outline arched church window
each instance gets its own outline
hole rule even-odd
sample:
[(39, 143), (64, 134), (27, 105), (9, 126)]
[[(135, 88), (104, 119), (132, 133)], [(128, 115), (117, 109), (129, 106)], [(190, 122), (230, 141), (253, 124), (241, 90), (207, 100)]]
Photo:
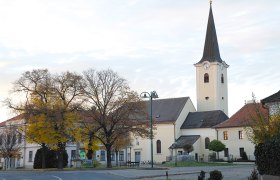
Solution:
[(224, 83), (224, 77), (222, 73), (221, 76), (221, 83)]
[(205, 73), (204, 76), (204, 83), (209, 83), (209, 77), (208, 73)]
[(156, 147), (157, 151), (158, 154), (161, 153), (161, 141), (159, 140), (158, 139), (156, 143), (157, 147), (157, 149)]
[(207, 136), (205, 139), (205, 149), (209, 149), (209, 146), (210, 140)]

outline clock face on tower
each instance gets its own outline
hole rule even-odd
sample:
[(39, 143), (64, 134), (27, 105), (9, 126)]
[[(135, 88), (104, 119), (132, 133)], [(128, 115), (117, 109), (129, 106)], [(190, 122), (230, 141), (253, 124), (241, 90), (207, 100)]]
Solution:
[(203, 62), (203, 66), (206, 71), (209, 67), (210, 66), (209, 63), (205, 62), (204, 64)]

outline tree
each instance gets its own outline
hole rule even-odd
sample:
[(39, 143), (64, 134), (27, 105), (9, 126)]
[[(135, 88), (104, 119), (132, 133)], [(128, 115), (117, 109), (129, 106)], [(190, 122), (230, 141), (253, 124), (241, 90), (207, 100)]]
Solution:
[[(11, 166), (11, 162), (12, 158), (17, 158), (20, 153), (21, 145), (21, 138), (22, 138), (21, 134), (18, 133), (17, 128), (15, 125), (7, 125), (0, 129), (0, 157), (4, 158), (4, 163), (5, 161), (4, 168), (5, 168), (9, 169)], [(18, 142), (17, 140), (18, 138)]]
[[(57, 152), (48, 148), (47, 148), (43, 151), (45, 151), (46, 161), (46, 168), (57, 168), (58, 163)], [(37, 150), (35, 155), (33, 167), (35, 169), (42, 169), (42, 157), (41, 157), (43, 153), (42, 154), (43, 148), (41, 148)], [(66, 167), (68, 163), (68, 155), (66, 151), (64, 151), (63, 160), (63, 167)]]
[(45, 166), (45, 162), (44, 149), (47, 147), (58, 151), (58, 168), (63, 168), (63, 153), (65, 149), (66, 142), (79, 136), (79, 113), (77, 113), (83, 103), (83, 81), (82, 76), (69, 72), (53, 75), (49, 73), (47, 69), (38, 70), (28, 71), (22, 74), (22, 75), (14, 84), (13, 92), (23, 94), (26, 99), (25, 99), (23, 103), (19, 103), (15, 105), (9, 100), (6, 101), (8, 106), (13, 109), (25, 114), (28, 121), (26, 130), (27, 140), (28, 142), (41, 144), (43, 148), (42, 155), (43, 169)]
[(107, 152), (107, 168), (112, 168), (111, 159), (111, 153), (113, 146), (118, 139), (123, 137), (121, 136), (130, 132), (138, 135), (143, 137), (149, 135), (148, 126), (148, 120), (144, 123), (137, 117), (142, 117), (145, 112), (145, 107), (138, 94), (130, 89), (125, 79), (122, 78), (116, 73), (111, 70), (96, 71), (92, 69), (84, 72), (84, 78), (86, 82), (86, 87), (84, 90), (86, 96), (88, 100), (87, 102), (90, 107), (87, 110), (92, 120), (92, 123), (84, 123), (87, 127), (95, 132), (94, 136), (104, 145)]
[[(46, 104), (48, 103), (51, 96), (51, 76), (47, 69), (37, 69), (39, 70), (28, 71), (24, 72), (19, 79), (15, 81), (13, 86), (12, 93), (20, 97), (20, 99), (23, 99), (23, 102), (12, 103), (12, 99), (6, 99), (6, 105), (10, 108), (20, 113), (24, 113), (25, 117), (28, 122), (28, 127), (24, 126), (20, 129), (22, 133), (26, 138), (27, 142), (36, 143), (42, 146), (43, 150), (46, 148), (46, 144), (45, 140), (42, 135), (47, 134), (48, 129), (47, 126), (43, 120), (42, 115), (46, 115)], [(44, 151), (42, 151), (42, 163), (43, 169), (45, 166), (45, 158)], [(25, 96), (25, 99), (21, 98)]]
[(259, 172), (262, 176), (264, 174), (271, 175), (278, 175), (279, 177), (280, 171), (280, 155), (279, 151), (280, 147), (280, 135), (278, 135), (262, 143), (260, 143), (255, 146), (255, 150), (254, 154), (256, 158), (256, 162), (257, 168)]
[(191, 144), (187, 144), (183, 146), (184, 152), (185, 150), (188, 154), (193, 151), (193, 146)]
[[(118, 138), (114, 143), (112, 147), (113, 150), (114, 148), (116, 155), (116, 166), (118, 166), (118, 154), (120, 149), (122, 149), (126, 148), (131, 144), (131, 140), (129, 134), (130, 133), (127, 133), (123, 134), (124, 135), (118, 137)], [(130, 160), (131, 162), (131, 159)]]
[(262, 143), (267, 140), (277, 135), (280, 130), (280, 116), (277, 114), (273, 116), (269, 116), (268, 111), (268, 110), (263, 107), (260, 103), (256, 103), (255, 99), (253, 98), (254, 103), (253, 104), (254, 107), (252, 111), (247, 113), (250, 117), (250, 121), (248, 123), (248, 127), (246, 128), (246, 132), (249, 139), (252, 143), (257, 144)]
[[(273, 107), (271, 107), (258, 103), (254, 103), (255, 107), (255, 112), (251, 114), (252, 123), (248, 129), (250, 133), (250, 140), (256, 145), (254, 155), (255, 155), (257, 168), (260, 174), (276, 175), (280, 175), (280, 163), (279, 165), (280, 158), (279, 154), (280, 142), (280, 115), (279, 106), (275, 106), (276, 102)], [(271, 112), (269, 115), (268, 109), (270, 108)]]
[(221, 141), (217, 140), (212, 140), (209, 144), (209, 150), (215, 151), (217, 154), (218, 160), (219, 158), (219, 152), (223, 151), (225, 148), (226, 147)]

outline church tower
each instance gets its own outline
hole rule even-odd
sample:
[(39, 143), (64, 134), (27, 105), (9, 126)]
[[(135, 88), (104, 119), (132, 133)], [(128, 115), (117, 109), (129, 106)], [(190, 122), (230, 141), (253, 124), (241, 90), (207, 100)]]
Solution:
[(207, 27), (203, 56), (201, 60), (197, 63), (193, 65), (196, 67), (196, 78), (197, 100), (197, 111), (221, 110), (228, 115), (228, 92), (227, 71), (228, 65), (221, 59), (219, 49), (218, 43), (214, 21), (212, 10), (212, 3), (210, 0), (210, 8)]

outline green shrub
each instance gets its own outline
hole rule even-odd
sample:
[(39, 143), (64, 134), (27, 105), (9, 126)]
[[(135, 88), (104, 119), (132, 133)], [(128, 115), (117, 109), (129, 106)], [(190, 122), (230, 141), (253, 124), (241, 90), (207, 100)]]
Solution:
[(209, 180), (222, 180), (223, 179), (223, 175), (222, 175), (221, 171), (215, 170), (213, 171), (211, 171), (210, 174), (210, 178), (207, 179)]
[(254, 153), (256, 158), (256, 162), (257, 168), (259, 172), (262, 176), (263, 174), (272, 175), (280, 175), (280, 138), (279, 136), (275, 138), (274, 138), (263, 143), (261, 143), (255, 146), (255, 151)]
[[(46, 148), (45, 151), (45, 158), (46, 168), (57, 168), (58, 161), (56, 151)], [(42, 169), (42, 148), (41, 148), (36, 151), (33, 167), (35, 169)], [(66, 167), (68, 163), (68, 155), (66, 151), (64, 151), (63, 158), (63, 167)]]

